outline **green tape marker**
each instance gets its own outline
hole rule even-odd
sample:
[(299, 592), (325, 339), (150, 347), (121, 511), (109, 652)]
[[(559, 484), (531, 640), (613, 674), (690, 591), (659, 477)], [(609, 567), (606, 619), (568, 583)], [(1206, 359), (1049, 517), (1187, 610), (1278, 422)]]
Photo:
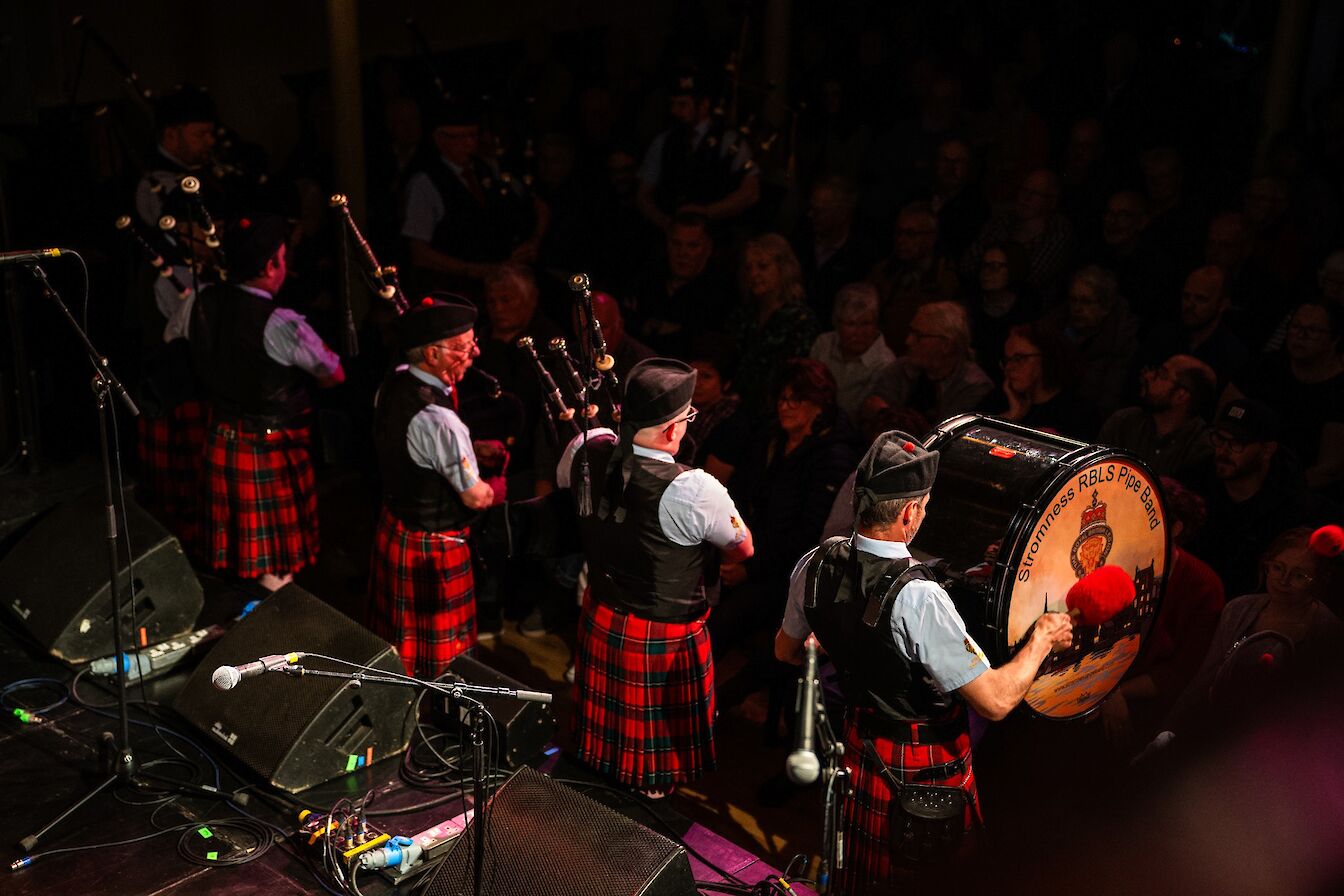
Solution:
[(357, 767), (359, 757), (353, 754), (348, 756), (346, 771), (349, 772), (354, 771)]
[(212, 851), (206, 853), (206, 858), (209, 860), (217, 860), (218, 856), (218, 852)]
[(213, 835), (208, 827), (200, 827), (198, 831), (199, 836), (204, 839), (210, 839)]

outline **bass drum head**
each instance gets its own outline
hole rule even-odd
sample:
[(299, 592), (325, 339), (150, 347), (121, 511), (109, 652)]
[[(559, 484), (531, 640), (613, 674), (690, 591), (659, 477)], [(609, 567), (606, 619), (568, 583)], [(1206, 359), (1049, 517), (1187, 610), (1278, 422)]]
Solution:
[(1134, 579), (1135, 599), (1103, 625), (1087, 626), (1076, 620), (1072, 648), (1046, 658), (1024, 702), (1039, 715), (1058, 719), (1075, 718), (1095, 708), (1120, 681), (1136, 657), (1158, 607), (1168, 563), (1168, 540), (1164, 508), (1157, 484), (1140, 462), (1105, 449), (1066, 474), (1037, 506), (1038, 518), (1034, 528), (1023, 528), (1013, 559), (1006, 637), (1014, 652), (1043, 610), (1067, 612), (1066, 594), (1079, 579), (1103, 565), (1118, 566)]
[(1067, 612), (1066, 593), (1081, 577), (1103, 565), (1116, 565), (1134, 578), (1136, 597), (1120, 613), (1099, 627), (1075, 622), (1073, 647), (1046, 659), (1023, 700), (1032, 712), (1051, 719), (1073, 719), (1094, 710), (1117, 684), (1135, 659), (1157, 610), (1168, 565), (1168, 537), (1164, 506), (1156, 482), (1142, 462), (1118, 450), (1088, 445), (990, 418), (966, 417), (944, 423), (928, 444), (942, 453), (927, 517), (917, 539), (917, 552), (944, 560), (946, 587), (970, 631), (997, 667), (1015, 655), (1036, 620), (1045, 610)]

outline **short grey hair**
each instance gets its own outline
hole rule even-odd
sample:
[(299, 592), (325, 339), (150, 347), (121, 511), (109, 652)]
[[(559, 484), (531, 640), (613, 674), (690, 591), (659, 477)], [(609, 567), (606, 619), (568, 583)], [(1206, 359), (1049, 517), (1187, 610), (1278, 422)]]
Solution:
[(425, 351), (429, 344), (417, 346), (407, 349), (405, 353), (405, 358), (408, 363), (413, 365), (421, 363), (425, 360)]
[(852, 283), (843, 287), (836, 293), (832, 317), (832, 326), (837, 326), (842, 322), (850, 322), (869, 317), (876, 321), (878, 316), (880, 301), (878, 292), (874, 286), (868, 283)]
[(892, 499), (878, 502), (868, 507), (856, 517), (856, 529), (880, 529), (898, 523), (906, 507), (923, 499), (924, 494), (912, 497)]
[(959, 352), (970, 355), (971, 349), (971, 332), (969, 316), (964, 306), (956, 301), (944, 300), (924, 304), (917, 309), (916, 314), (922, 313), (929, 316), (939, 334), (948, 338)]

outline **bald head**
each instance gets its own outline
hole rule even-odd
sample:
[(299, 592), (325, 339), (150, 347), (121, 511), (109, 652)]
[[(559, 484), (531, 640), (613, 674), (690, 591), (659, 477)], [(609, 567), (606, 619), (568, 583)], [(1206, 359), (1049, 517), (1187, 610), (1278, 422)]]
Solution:
[(1187, 276), (1181, 299), (1181, 323), (1190, 331), (1197, 331), (1216, 327), (1228, 305), (1225, 287), (1225, 274), (1219, 266), (1209, 265), (1197, 269)]

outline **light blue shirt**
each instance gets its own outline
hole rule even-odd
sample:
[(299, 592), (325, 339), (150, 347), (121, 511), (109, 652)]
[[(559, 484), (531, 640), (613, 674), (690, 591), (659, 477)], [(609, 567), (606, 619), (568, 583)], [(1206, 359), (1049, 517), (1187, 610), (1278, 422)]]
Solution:
[[(468, 428), (454, 410), (431, 403), (413, 417), (407, 429), (407, 448), (411, 459), (417, 466), (434, 471), (460, 493), (474, 486), (480, 481), (479, 470)], [(445, 395), (450, 395), (452, 390), (436, 377), (414, 366), (408, 366), (411, 375)]]
[[(967, 632), (965, 625), (945, 590), (935, 582), (917, 579), (906, 583), (894, 600), (891, 617), (891, 630), (897, 650), (908, 662), (923, 667), (928, 677), (941, 693), (949, 695), (991, 668), (983, 652)], [(782, 629), (787, 636), (802, 640), (812, 632), (804, 613), (807, 566), (819, 548), (813, 548), (800, 559), (792, 575)], [(852, 537), (853, 549), (883, 559), (903, 559), (911, 556), (907, 545), (903, 542), (877, 540), (855, 533)]]
[[(263, 346), (267, 356), (282, 366), (298, 367), (316, 378), (331, 376), (340, 366), (340, 360), (336, 353), (329, 349), (300, 313), (289, 308), (277, 307), (268, 319), (263, 331)], [(238, 288), (269, 301), (273, 301), (272, 294), (261, 289), (240, 284)]]

